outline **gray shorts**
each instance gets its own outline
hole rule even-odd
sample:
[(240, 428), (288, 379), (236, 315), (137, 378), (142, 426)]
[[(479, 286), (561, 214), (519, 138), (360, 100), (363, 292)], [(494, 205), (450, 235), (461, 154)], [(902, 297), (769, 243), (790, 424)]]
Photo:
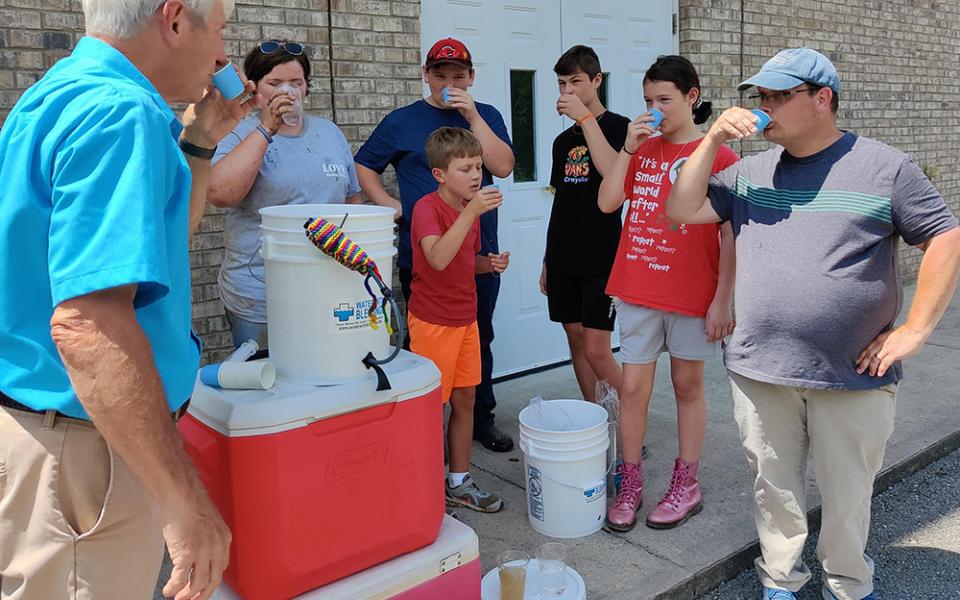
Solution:
[(705, 319), (687, 316), (628, 303), (616, 298), (614, 299), (620, 330), (620, 359), (625, 364), (646, 364), (655, 362), (661, 353), (668, 352), (671, 357), (687, 360), (702, 361), (713, 358), (720, 341), (709, 342), (705, 330)]

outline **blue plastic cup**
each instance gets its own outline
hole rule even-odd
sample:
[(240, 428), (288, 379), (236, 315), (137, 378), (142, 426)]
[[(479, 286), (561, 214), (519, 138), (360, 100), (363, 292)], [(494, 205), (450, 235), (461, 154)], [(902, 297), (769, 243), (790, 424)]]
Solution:
[(443, 88), (442, 91), (442, 100), (445, 104), (450, 102), (449, 101), (449, 89), (447, 88)]
[(750, 112), (757, 116), (758, 120), (756, 124), (757, 129), (759, 134), (763, 132), (769, 125), (771, 122), (771, 117), (765, 112), (759, 109), (752, 109)]
[(215, 86), (227, 100), (233, 100), (243, 93), (245, 87), (238, 73), (232, 64), (228, 62), (225, 66), (216, 72), (213, 76), (213, 82)]
[(664, 118), (664, 114), (660, 110), (652, 107), (649, 111), (652, 116), (654, 121), (646, 123), (654, 129), (658, 128)]

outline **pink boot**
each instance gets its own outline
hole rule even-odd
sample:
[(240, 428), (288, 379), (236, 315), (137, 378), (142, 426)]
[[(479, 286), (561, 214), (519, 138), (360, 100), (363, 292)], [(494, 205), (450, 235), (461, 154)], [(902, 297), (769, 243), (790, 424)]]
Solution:
[(618, 473), (621, 477), (621, 483), (613, 505), (607, 511), (606, 525), (608, 529), (619, 532), (628, 532), (636, 525), (636, 513), (642, 505), (642, 489), (643, 483), (642, 479), (641, 464), (624, 463), (618, 466)]
[(670, 486), (665, 496), (649, 514), (646, 522), (647, 526), (657, 529), (669, 529), (680, 525), (688, 519), (701, 511), (703, 506), (702, 496), (697, 477), (698, 463), (686, 463), (677, 457)]

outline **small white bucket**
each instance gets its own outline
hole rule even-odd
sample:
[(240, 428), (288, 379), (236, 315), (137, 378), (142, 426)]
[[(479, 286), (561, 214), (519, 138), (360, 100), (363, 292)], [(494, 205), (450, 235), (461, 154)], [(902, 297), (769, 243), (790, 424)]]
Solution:
[(524, 455), (526, 480), (528, 519), (533, 529), (544, 535), (556, 538), (576, 538), (592, 534), (602, 528), (606, 510), (606, 496), (607, 450), (610, 444), (607, 422), (607, 411), (601, 406), (581, 400), (553, 400), (524, 408), (519, 414), (520, 430), (519, 446)]
[[(392, 286), (393, 257), (396, 253), (394, 242), (394, 210), (384, 207), (360, 205), (319, 204), (274, 206), (261, 209), (261, 252), (265, 265), (269, 353), (279, 378), (299, 384), (318, 385), (339, 384), (365, 377), (368, 371), (361, 361), (370, 351), (379, 359), (389, 354), (389, 338), (382, 315), (383, 307), (378, 307), (378, 330), (369, 326), (368, 315), (372, 300), (364, 285), (364, 276), (343, 266), (314, 246), (306, 236), (304, 225), (308, 219), (321, 217), (343, 228), (347, 237), (358, 243), (377, 264), (384, 282), (388, 287)], [(372, 289), (379, 296), (377, 286), (371, 282)]]

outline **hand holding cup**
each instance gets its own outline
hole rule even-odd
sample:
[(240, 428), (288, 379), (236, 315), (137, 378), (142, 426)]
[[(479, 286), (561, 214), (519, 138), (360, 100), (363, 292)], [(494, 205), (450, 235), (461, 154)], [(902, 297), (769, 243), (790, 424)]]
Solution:
[(632, 154), (636, 152), (640, 145), (657, 131), (651, 124), (656, 120), (651, 111), (640, 115), (636, 118), (628, 125), (627, 134), (624, 144), (624, 148), (628, 153)]
[(589, 110), (579, 97), (572, 93), (564, 93), (559, 96), (556, 104), (556, 108), (559, 114), (567, 117), (577, 122), (591, 114)]
[(263, 107), (261, 111), (261, 122), (271, 135), (275, 135), (284, 124), (283, 116), (294, 111), (294, 106), (295, 100), (292, 95), (285, 91), (281, 91), (274, 94)]
[(732, 107), (721, 113), (707, 134), (716, 138), (721, 142), (745, 138), (756, 133), (769, 125), (769, 121), (761, 128), (759, 124), (761, 117), (750, 110), (739, 107)]
[(198, 102), (188, 105), (182, 116), (183, 128), (182, 139), (202, 148), (214, 148), (255, 106), (258, 97), (246, 95), (255, 92), (256, 86), (245, 78), (230, 62), (216, 73), (230, 81), (225, 87), (227, 94), (221, 91), (216, 81), (211, 81)]
[(502, 194), (496, 186), (489, 186), (488, 187), (480, 189), (468, 203), (465, 209), (476, 217), (496, 209), (502, 204), (503, 200)]

